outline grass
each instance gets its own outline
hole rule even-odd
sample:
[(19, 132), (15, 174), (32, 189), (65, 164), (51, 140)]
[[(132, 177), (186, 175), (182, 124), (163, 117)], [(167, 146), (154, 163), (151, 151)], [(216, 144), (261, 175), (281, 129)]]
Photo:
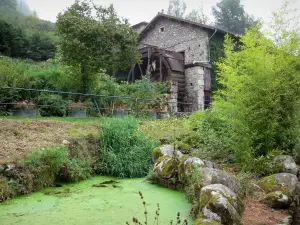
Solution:
[(162, 139), (166, 139), (171, 143), (179, 139), (183, 136), (189, 133), (189, 131), (187, 125), (187, 119), (172, 119), (168, 120), (164, 120), (144, 121), (140, 121), (141, 127), (140, 129), (144, 132), (146, 136), (154, 140), (160, 141)]

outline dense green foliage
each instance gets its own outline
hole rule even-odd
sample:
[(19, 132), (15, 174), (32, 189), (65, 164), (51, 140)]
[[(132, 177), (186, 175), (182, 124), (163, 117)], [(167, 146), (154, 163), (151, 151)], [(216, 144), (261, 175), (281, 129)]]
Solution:
[(100, 141), (101, 145), (102, 167), (102, 172), (105, 174), (120, 177), (142, 177), (147, 175), (152, 164), (152, 149), (155, 147), (156, 143), (145, 137), (139, 129), (139, 125), (137, 120), (131, 117), (124, 119), (110, 119), (105, 121), (101, 127), (102, 129), (101, 137)]
[(296, 32), (292, 32), (282, 29), (282, 20), (276, 19), (276, 27), (281, 31), (276, 33), (276, 41), (269, 40), (266, 34), (259, 33), (256, 27), (248, 31), (240, 40), (241, 46), (237, 52), (235, 42), (227, 37), (225, 44), (225, 58), (217, 64), (220, 76), (219, 81), (222, 87), (215, 96), (215, 100), (212, 109), (203, 113), (198, 113), (193, 116), (191, 121), (194, 138), (190, 138), (199, 149), (199, 154), (205, 152), (214, 157), (240, 163), (248, 169), (257, 171), (263, 167), (267, 169), (269, 154), (277, 149), (291, 153), (299, 152), (299, 146), (297, 138), (298, 128), (300, 69), (299, 51), (300, 35)]
[(241, 5), (240, 0), (222, 0), (214, 7), (213, 8), (213, 14), (215, 18), (215, 25), (220, 28), (236, 34), (243, 34), (245, 33), (245, 29), (250, 28), (250, 27), (259, 23), (259, 21), (254, 18), (254, 17), (247, 14), (244, 9), (243, 5)]
[(81, 72), (82, 86), (82, 91), (86, 92), (90, 91), (95, 78), (96, 74), (102, 70), (106, 70), (110, 75), (115, 75), (116, 71), (129, 68), (139, 60), (139, 55), (136, 48), (137, 40), (137, 34), (131, 28), (126, 21), (121, 20), (117, 15), (112, 5), (107, 8), (101, 6), (97, 6), (86, 1), (77, 1), (63, 13), (59, 14), (56, 25), (58, 34), (60, 38), (59, 43), (59, 51), (61, 56), (61, 60), (65, 63), (80, 68)]
[(41, 96), (38, 97), (38, 102), (37, 104), (42, 106), (39, 109), (40, 115), (43, 116), (53, 116), (62, 117), (66, 115), (67, 109), (67, 104), (65, 100), (64, 101), (61, 95), (59, 95), (42, 93)]
[(36, 16), (32, 15), (28, 16), (29, 15), (24, 16), (18, 9), (16, 1), (0, 1), (0, 12), (1, 16), (0, 21), (0, 54), (16, 58), (27, 58), (39, 61), (47, 60), (48, 59), (54, 57), (56, 49), (55, 44), (56, 38), (53, 32), (54, 26), (52, 23), (40, 20)]
[[(80, 71), (68, 66), (62, 65), (55, 60), (50, 60), (46, 62), (40, 62), (38, 63), (30, 61), (12, 59), (7, 57), (0, 57), (0, 86), (16, 87), (53, 90), (57, 90), (73, 92), (80, 92), (80, 79), (74, 79), (76, 76), (80, 78)], [(96, 99), (98, 106), (104, 109), (100, 112), (107, 115), (111, 114), (113, 108), (121, 106), (131, 109), (136, 113), (136, 109), (143, 110), (149, 110), (155, 107), (154, 102), (142, 101), (136, 101), (136, 98), (157, 99), (169, 92), (170, 87), (168, 83), (152, 83), (148, 76), (134, 83), (128, 83), (126, 82), (118, 83), (116, 79), (103, 73), (98, 73), (93, 83), (92, 93), (100, 95), (115, 96), (127, 96), (132, 98), (122, 98), (100, 97)], [(49, 93), (38, 94), (37, 92), (31, 92), (2, 89), (0, 91), (0, 102), (9, 103), (9, 105), (0, 105), (0, 111), (7, 113), (15, 107), (10, 103), (16, 103), (23, 100), (32, 101), (40, 106), (40, 114), (43, 116), (63, 116), (67, 114), (67, 106), (75, 102), (81, 101), (86, 103), (88, 107), (94, 107), (92, 101), (95, 100), (88, 98), (81, 98), (78, 96), (53, 94)], [(91, 110), (87, 112), (93, 113)]]
[(58, 174), (60, 170), (60, 169), (68, 159), (68, 153), (67, 149), (63, 148), (51, 148), (43, 151), (36, 151), (32, 153), (27, 157), (25, 161), (28, 166), (34, 177), (33, 183), (34, 189), (34, 190), (38, 190), (44, 187), (50, 186), (50, 185), (54, 183), (55, 179)]

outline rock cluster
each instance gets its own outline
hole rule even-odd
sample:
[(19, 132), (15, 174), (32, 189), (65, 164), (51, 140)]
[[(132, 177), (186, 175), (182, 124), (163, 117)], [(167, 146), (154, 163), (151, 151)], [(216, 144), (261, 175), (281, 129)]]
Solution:
[(158, 174), (159, 178), (165, 181), (171, 180), (173, 182), (176, 180), (194, 192), (193, 195), (197, 197), (198, 200), (194, 213), (197, 218), (194, 225), (216, 225), (220, 224), (229, 225), (237, 225), (241, 224), (241, 214), (245, 208), (242, 200), (244, 192), (235, 177), (228, 173), (218, 169), (216, 169), (214, 163), (194, 157), (190, 157), (182, 154), (180, 150), (180, 146), (164, 145), (153, 150), (153, 158), (155, 162), (154, 171)]

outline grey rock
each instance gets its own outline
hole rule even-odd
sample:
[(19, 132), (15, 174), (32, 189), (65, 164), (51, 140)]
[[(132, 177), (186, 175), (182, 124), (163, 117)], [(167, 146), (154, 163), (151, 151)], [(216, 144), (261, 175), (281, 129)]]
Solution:
[(164, 145), (160, 147), (160, 152), (161, 150), (162, 155), (166, 155), (170, 157), (174, 157), (175, 154), (176, 157), (180, 157), (179, 158), (183, 156), (183, 155), (180, 151), (179, 152), (177, 148), (176, 150), (176, 146), (174, 151), (174, 146), (170, 145)]
[(259, 183), (260, 185), (267, 194), (271, 192), (278, 191), (287, 191), (292, 195), (294, 192), (296, 188), (298, 181), (298, 180), (297, 176), (290, 173), (278, 173), (280, 174), (276, 174), (263, 178)]
[(191, 157), (186, 159), (182, 162), (180, 166), (178, 175), (179, 181), (188, 186), (196, 184), (198, 182), (199, 172), (200, 168), (206, 166), (204, 162), (200, 159), (195, 157)]
[(154, 169), (155, 173), (156, 171), (160, 178), (168, 179), (171, 178), (176, 177), (177, 171), (177, 166), (178, 168), (177, 162), (170, 157), (166, 156), (164, 159), (159, 162), (155, 164)]
[(291, 204), (293, 201), (292, 195), (290, 195), (281, 191), (274, 191), (276, 192), (271, 192), (266, 195), (266, 197), (261, 201), (264, 203), (273, 208), (278, 209), (284, 209), (289, 208)]
[(186, 159), (186, 161), (184, 163), (185, 167), (186, 166), (190, 164), (194, 166), (198, 165), (200, 166), (205, 165), (204, 161), (201, 160), (201, 159), (194, 157), (193, 157)]
[(227, 187), (240, 196), (243, 197), (245, 193), (244, 192), (241, 187), (238, 181), (230, 174), (221, 170), (212, 168), (200, 168), (199, 173), (199, 177), (198, 184), (201, 188), (202, 187), (213, 184), (222, 184)]
[(281, 155), (274, 158), (273, 163), (275, 166), (276, 172), (281, 173), (291, 173), (295, 175), (299, 174), (298, 173), (298, 169), (296, 164), (294, 160), (291, 156), (285, 155)]
[(216, 168), (215, 163), (207, 160), (203, 160), (203, 161), (208, 168)]
[(235, 193), (227, 187), (221, 184), (216, 184), (212, 185), (209, 185), (201, 189), (200, 201), (199, 206), (199, 214), (201, 214), (203, 219), (207, 219), (218, 222), (225, 225), (235, 225), (242, 224), (240, 215), (237, 209), (238, 205), (237, 197)]

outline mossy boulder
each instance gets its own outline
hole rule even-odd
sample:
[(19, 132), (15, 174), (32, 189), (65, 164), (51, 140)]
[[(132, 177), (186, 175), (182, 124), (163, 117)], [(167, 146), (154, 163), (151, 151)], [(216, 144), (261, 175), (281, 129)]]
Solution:
[(174, 157), (174, 156), (178, 158), (182, 157), (183, 155), (179, 150), (178, 152), (177, 148), (171, 145), (163, 145), (159, 147), (158, 147), (154, 149), (153, 148), (152, 155), (154, 163), (156, 163), (156, 160), (160, 158), (161, 156), (165, 156)]
[(259, 186), (265, 191), (266, 195), (262, 202), (270, 206), (271, 207), (279, 209), (284, 208), (288, 208), (294, 200), (297, 200), (297, 195), (298, 197), (297, 190), (298, 180), (296, 176), (292, 174), (288, 173), (279, 173), (281, 174), (277, 174), (263, 178), (259, 183)]
[(191, 185), (197, 183), (198, 181), (199, 175), (199, 171), (201, 167), (206, 167), (205, 163), (200, 159), (195, 157), (186, 157), (182, 159), (179, 165), (179, 172), (178, 176), (180, 181), (181, 182), (187, 185)]
[(209, 185), (202, 188), (199, 201), (199, 217), (202, 218), (217, 222), (221, 224), (228, 225), (235, 225), (242, 224), (240, 214), (243, 210), (243, 203), (238, 200), (238, 196), (231, 190), (227, 187), (221, 184), (212, 184), (214, 185)]
[(261, 201), (264, 203), (273, 208), (278, 209), (282, 209), (289, 208), (289, 207), (293, 201), (293, 199), (291, 195), (289, 193), (280, 191), (274, 191), (276, 192), (271, 192), (266, 195), (266, 197)]
[(160, 147), (158, 147), (154, 149), (153, 148), (152, 155), (154, 163), (156, 162), (156, 160), (162, 156), (164, 155), (161, 153)]
[(203, 167), (205, 168), (200, 168), (198, 172), (199, 179), (198, 180), (198, 187), (202, 187), (213, 184), (222, 184), (230, 189), (241, 197), (244, 197), (245, 193), (245, 189), (244, 191), (241, 186), (234, 176), (226, 172), (222, 171), (218, 169)]
[(161, 178), (168, 179), (177, 177), (178, 167), (178, 161), (168, 156), (161, 156), (157, 161), (155, 165), (154, 170), (158, 175)]
[(280, 156), (276, 156), (273, 161), (274, 171), (277, 173), (290, 173), (296, 175), (298, 174), (298, 169), (296, 164), (294, 160), (291, 156), (285, 155), (278, 155)]
[(292, 195), (294, 192), (296, 188), (298, 181), (298, 180), (297, 176), (289, 173), (278, 173), (280, 174), (276, 174), (263, 178), (264, 179), (260, 180), (259, 185), (266, 193), (266, 194), (277, 191), (282, 191), (283, 193)]

